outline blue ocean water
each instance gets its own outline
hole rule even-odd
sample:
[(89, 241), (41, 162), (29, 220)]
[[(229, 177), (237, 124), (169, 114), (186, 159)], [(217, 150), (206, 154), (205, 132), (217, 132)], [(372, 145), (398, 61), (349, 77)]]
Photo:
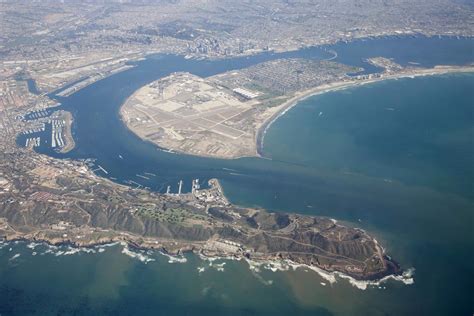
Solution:
[[(57, 157), (93, 158), (120, 182), (132, 180), (156, 190), (162, 190), (170, 183), (175, 190), (179, 179), (184, 179), (188, 189), (192, 178), (220, 178), (228, 197), (236, 204), (331, 217), (366, 229), (378, 239), (405, 269), (415, 268), (414, 285), (392, 281), (360, 291), (343, 279), (332, 285), (315, 273), (300, 270), (284, 272), (251, 271), (245, 262), (225, 261), (224, 272), (190, 254), (184, 264), (168, 263), (168, 259), (156, 253), (142, 254), (156, 260), (146, 263), (121, 253), (123, 246), (109, 247), (103, 252), (55, 255), (68, 250), (55, 249), (50, 252), (42, 245), (30, 250), (25, 243), (3, 245), (0, 251), (0, 313), (5, 314), (186, 314), (190, 315), (231, 314), (286, 315), (290, 313), (314, 315), (432, 315), (471, 314), (473, 310), (472, 224), (473, 194), (472, 186), (474, 74), (463, 74), (387, 81), (316, 96), (303, 101), (273, 124), (265, 137), (264, 153), (268, 159), (246, 158), (228, 161), (172, 154), (161, 151), (151, 144), (141, 141), (125, 128), (118, 116), (118, 108), (131, 93), (141, 86), (173, 71), (188, 71), (205, 76), (278, 57), (328, 58), (325, 49), (313, 48), (281, 55), (267, 54), (234, 60), (216, 61), (196, 61), (170, 55), (158, 55), (138, 63), (136, 68), (102, 80), (61, 101), (64, 108), (73, 111), (75, 122), (73, 130), (77, 148), (67, 155), (60, 155), (43, 146), (40, 151)], [(366, 66), (368, 72), (377, 71), (364, 64), (364, 58), (382, 55), (403, 64), (416, 63), (428, 66), (439, 64), (465, 64), (473, 61), (473, 39), (431, 38), (385, 38), (332, 46), (342, 62)], [(135, 175), (151, 171), (159, 176), (147, 182)]]

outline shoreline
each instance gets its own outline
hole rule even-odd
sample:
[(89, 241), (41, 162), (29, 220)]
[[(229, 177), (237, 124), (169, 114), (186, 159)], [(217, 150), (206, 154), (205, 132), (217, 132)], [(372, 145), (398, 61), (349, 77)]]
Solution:
[[(356, 269), (351, 256), (341, 262), (337, 260), (330, 264), (317, 260), (317, 265), (313, 260), (294, 249), (272, 252), (256, 250), (245, 243), (239, 245), (239, 248), (228, 248), (215, 245), (215, 242), (220, 240), (225, 243), (227, 236), (213, 237), (206, 239), (184, 239), (179, 237), (144, 235), (125, 230), (118, 230), (93, 226), (85, 226), (65, 228), (57, 228), (53, 225), (46, 229), (42, 228), (25, 231), (17, 230), (12, 227), (0, 233), (0, 243), (14, 243), (18, 241), (41, 243), (55, 247), (62, 246), (75, 248), (94, 248), (99, 246), (120, 243), (125, 247), (141, 251), (153, 250), (178, 259), (185, 254), (192, 254), (212, 260), (228, 258), (251, 261), (259, 265), (278, 265), (284, 263), (304, 267), (322, 274), (341, 275), (358, 282), (375, 282), (389, 276), (398, 277), (404, 273), (399, 264), (386, 254), (384, 249), (379, 246), (377, 240), (361, 229), (343, 225), (338, 225), (335, 220), (327, 217), (316, 217), (323, 221), (330, 221), (341, 229), (354, 229), (374, 243), (373, 255), (381, 260), (383, 267), (372, 271), (364, 271)], [(230, 205), (217, 179), (211, 179), (208, 184), (216, 190), (217, 194), (224, 197), (224, 205)], [(329, 254), (332, 259), (332, 253), (322, 249), (318, 244), (312, 245)], [(317, 256), (327, 257), (318, 252)], [(313, 250), (306, 253), (312, 255)]]
[(319, 86), (300, 92), (289, 100), (282, 104), (280, 109), (271, 116), (257, 128), (255, 139), (256, 145), (256, 156), (260, 158), (271, 159), (263, 156), (264, 139), (266, 133), (272, 124), (294, 107), (300, 102), (305, 100), (313, 96), (320, 95), (325, 93), (332, 92), (388, 80), (394, 80), (408, 78), (442, 75), (454, 73), (474, 73), (474, 65), (464, 66), (444, 66), (440, 65), (432, 68), (417, 69), (391, 74), (383, 74), (379, 77), (353, 81), (341, 81), (329, 83)]
[(394, 80), (408, 78), (443, 75), (455, 73), (474, 73), (474, 64), (462, 66), (450, 66), (438, 65), (432, 68), (410, 69), (405, 69), (395, 73), (379, 73), (373, 74), (375, 77), (364, 79), (357, 79), (348, 77), (346, 80), (331, 82), (298, 92), (292, 97), (281, 105), (279, 109), (256, 127), (254, 141), (255, 155), (216, 156), (201, 154), (195, 154), (173, 148), (166, 148), (142, 137), (131, 128), (125, 119), (123, 111), (129, 99), (136, 95), (140, 89), (132, 93), (119, 108), (118, 112), (120, 120), (126, 129), (141, 140), (148, 142), (160, 150), (176, 154), (182, 154), (205, 158), (229, 160), (254, 157), (271, 160), (271, 157), (265, 157), (263, 152), (265, 135), (272, 124), (294, 107), (300, 102), (314, 96), (322, 94), (389, 80)]
[(335, 270), (331, 271), (312, 265), (295, 262), (290, 259), (264, 258), (250, 258), (233, 254), (221, 253), (205, 253), (203, 249), (191, 248), (186, 250), (174, 252), (169, 252), (163, 247), (156, 247), (142, 246), (132, 241), (125, 238), (112, 238), (106, 241), (91, 242), (86, 244), (78, 244), (67, 240), (57, 241), (49, 239), (41, 239), (22, 237), (7, 238), (0, 239), (0, 245), (16, 244), (20, 242), (27, 243), (41, 244), (51, 248), (67, 247), (71, 249), (65, 254), (72, 255), (83, 251), (88, 252), (103, 247), (109, 247), (119, 245), (123, 247), (122, 252), (123, 254), (136, 259), (146, 264), (151, 261), (156, 261), (150, 258), (145, 254), (140, 253), (140, 251), (154, 251), (161, 255), (170, 258), (169, 263), (187, 263), (186, 255), (193, 255), (204, 261), (212, 262), (216, 260), (223, 260), (227, 261), (232, 260), (240, 261), (244, 260), (247, 264), (250, 272), (259, 272), (263, 269), (275, 272), (281, 272), (294, 271), (298, 269), (305, 269), (308, 271), (314, 272), (332, 285), (338, 281), (338, 279), (347, 281), (353, 286), (361, 290), (365, 290), (369, 285), (376, 286), (389, 280), (399, 281), (407, 285), (414, 284), (413, 275), (414, 268), (410, 268), (406, 270), (391, 271), (387, 274), (377, 275), (367, 279), (361, 279), (346, 273)]

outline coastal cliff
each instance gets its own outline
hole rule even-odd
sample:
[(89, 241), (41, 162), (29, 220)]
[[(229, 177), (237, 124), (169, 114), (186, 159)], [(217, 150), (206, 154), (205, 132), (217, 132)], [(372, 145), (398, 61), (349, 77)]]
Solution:
[(330, 218), (281, 213), (272, 213), (264, 210), (236, 207), (227, 201), (217, 180), (210, 180), (208, 189), (194, 189), (192, 193), (182, 194), (160, 194), (120, 185), (94, 175), (79, 161), (57, 160), (21, 150), (13, 154), (2, 154), (0, 166), (3, 175), (2, 190), (0, 194), (0, 236), (7, 240), (25, 239), (58, 244), (66, 243), (81, 247), (114, 242), (124, 242), (134, 247), (156, 249), (169, 254), (177, 255), (186, 252), (193, 252), (208, 257), (226, 257), (243, 258), (259, 262), (290, 262), (320, 269), (329, 272), (339, 272), (359, 280), (372, 280), (401, 272), (397, 264), (387, 257), (374, 238), (362, 230), (340, 225)]

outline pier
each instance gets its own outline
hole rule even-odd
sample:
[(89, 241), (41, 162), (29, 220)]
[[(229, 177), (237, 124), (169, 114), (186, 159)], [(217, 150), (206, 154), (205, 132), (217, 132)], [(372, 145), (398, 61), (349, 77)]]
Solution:
[(60, 148), (64, 147), (65, 143), (63, 139), (63, 129), (66, 123), (64, 120), (51, 120), (51, 147), (54, 148), (58, 147)]
[(98, 170), (99, 169), (105, 173), (106, 174), (108, 174), (108, 171), (104, 169), (101, 165), (96, 165), (98, 166)]
[(194, 195), (200, 188), (199, 179), (194, 179), (192, 182), (192, 194)]
[(41, 138), (39, 137), (36, 137), (32, 138), (27, 138), (26, 141), (25, 147), (29, 147), (31, 146), (32, 148), (41, 146), (40, 145), (40, 142)]
[(178, 195), (181, 195), (182, 190), (182, 186), (183, 182), (181, 179), (178, 184), (179, 186), (178, 191)]

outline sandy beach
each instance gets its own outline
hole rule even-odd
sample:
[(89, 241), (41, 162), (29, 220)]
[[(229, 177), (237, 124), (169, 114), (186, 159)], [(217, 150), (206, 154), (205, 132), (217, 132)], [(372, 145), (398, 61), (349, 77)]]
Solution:
[(340, 90), (387, 80), (393, 80), (405, 78), (412, 78), (426, 76), (441, 75), (451, 73), (467, 73), (474, 72), (474, 66), (435, 66), (437, 67), (426, 69), (410, 69), (395, 73), (383, 73), (379, 77), (364, 79), (358, 79), (330, 83), (319, 86), (300, 92), (280, 106), (280, 109), (260, 125), (257, 130), (255, 139), (256, 143), (256, 155), (259, 157), (263, 157), (263, 148), (265, 135), (268, 129), (274, 122), (301, 101), (313, 96), (329, 92)]
[[(423, 76), (441, 75), (451, 73), (461, 73), (474, 72), (474, 65), (466, 66), (437, 66), (433, 68), (421, 69), (413, 68), (391, 73), (374, 74), (368, 77), (361, 79), (356, 79), (356, 77), (348, 77), (343, 80), (324, 84), (303, 91), (297, 92), (292, 97), (282, 104), (275, 108), (267, 109), (268, 113), (268, 117), (262, 120), (255, 126), (254, 137), (244, 140), (255, 142), (252, 144), (248, 143), (248, 148), (253, 147), (248, 154), (229, 154), (220, 156), (210, 155), (206, 155), (205, 152), (200, 153), (190, 152), (183, 150), (174, 146), (152, 142), (160, 148), (171, 150), (176, 153), (180, 153), (214, 158), (227, 159), (236, 159), (244, 157), (254, 156), (264, 158), (263, 150), (265, 134), (271, 125), (279, 118), (301, 101), (313, 96), (344, 89), (355, 87), (387, 80), (393, 80), (405, 78), (413, 78)], [(126, 118), (128, 114), (124, 107), (128, 101), (136, 96), (139, 90), (136, 90), (119, 109), (120, 118), (126, 127), (136, 135), (146, 141), (150, 141), (139, 135)], [(249, 153), (255, 151), (254, 155)]]

